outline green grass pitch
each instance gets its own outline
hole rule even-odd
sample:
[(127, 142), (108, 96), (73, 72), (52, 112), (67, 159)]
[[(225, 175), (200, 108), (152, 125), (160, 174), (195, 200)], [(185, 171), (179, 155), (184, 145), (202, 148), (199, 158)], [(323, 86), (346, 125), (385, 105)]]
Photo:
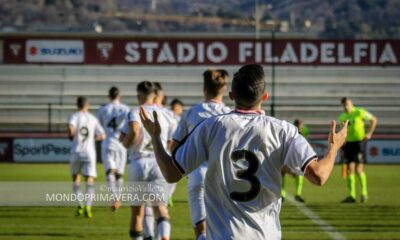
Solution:
[[(321, 188), (313, 186), (307, 182), (304, 186), (303, 195), (306, 200), (306, 207), (312, 211), (334, 228), (347, 239), (400, 239), (400, 166), (392, 165), (367, 165), (367, 169), (370, 199), (365, 205), (360, 203), (349, 205), (344, 205), (339, 203), (346, 195), (346, 182), (340, 178), (340, 167), (335, 167), (333, 174), (327, 184)], [(0, 207), (0, 239), (4, 240), (13, 239), (61, 239), (76, 239), (81, 238), (88, 239), (128, 239), (129, 208), (124, 207), (116, 213), (111, 213), (107, 207), (98, 207), (93, 209), (94, 219), (77, 218), (73, 216), (74, 208), (68, 207)], [(70, 179), (68, 164), (0, 164), (0, 181), (66, 181)], [(332, 239), (329, 235), (288, 201), (282, 205), (281, 219), (283, 239)], [(171, 239), (194, 239), (193, 233), (190, 222), (186, 192), (186, 180), (182, 180), (178, 185), (174, 198), (174, 206), (170, 209), (172, 229)], [(294, 180), (288, 179), (287, 184), (289, 194), (294, 192)], [(98, 165), (99, 180), (104, 180), (102, 166)]]

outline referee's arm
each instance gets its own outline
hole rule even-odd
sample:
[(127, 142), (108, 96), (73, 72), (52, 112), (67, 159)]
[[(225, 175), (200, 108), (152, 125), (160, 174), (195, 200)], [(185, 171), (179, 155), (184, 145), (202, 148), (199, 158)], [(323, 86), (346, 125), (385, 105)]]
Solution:
[(369, 140), (372, 136), (376, 128), (378, 120), (377, 119), (375, 116), (371, 116), (373, 117), (369, 120), (370, 125), (367, 133), (365, 136), (364, 140)]

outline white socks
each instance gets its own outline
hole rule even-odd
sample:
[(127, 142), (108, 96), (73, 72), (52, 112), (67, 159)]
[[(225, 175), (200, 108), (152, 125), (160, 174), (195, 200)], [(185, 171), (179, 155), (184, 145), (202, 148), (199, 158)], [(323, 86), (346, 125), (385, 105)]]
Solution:
[(111, 173), (109, 173), (106, 177), (109, 189), (110, 189), (112, 194), (115, 195), (116, 195), (116, 179), (115, 174)]
[(152, 207), (145, 207), (144, 218), (144, 226), (143, 224), (144, 236), (147, 237), (153, 237), (155, 236), (154, 225), (155, 227), (155, 222), (154, 218), (153, 211)]
[(170, 237), (171, 230), (171, 226), (168, 218), (160, 217), (157, 222), (158, 234), (158, 240), (165, 239), (169, 239)]
[[(94, 195), (95, 191), (94, 187), (94, 183), (86, 183), (86, 194), (89, 194), (90, 196)], [(93, 197), (88, 197), (87, 199), (86, 206), (91, 206), (93, 201), (92, 198)]]
[(196, 240), (206, 240), (206, 235), (207, 234), (203, 233), (199, 235), (198, 236)]
[(121, 196), (122, 189), (123, 187), (123, 183), (124, 181), (122, 176), (121, 176), (117, 179), (116, 184), (118, 197)]
[(77, 196), (78, 201), (77, 199), (79, 205), (82, 206), (82, 202), (79, 201), (80, 197), (78, 197), (78, 196), (82, 195), (82, 191), (80, 189), (80, 183), (73, 183), (72, 189), (73, 187), (73, 193)]

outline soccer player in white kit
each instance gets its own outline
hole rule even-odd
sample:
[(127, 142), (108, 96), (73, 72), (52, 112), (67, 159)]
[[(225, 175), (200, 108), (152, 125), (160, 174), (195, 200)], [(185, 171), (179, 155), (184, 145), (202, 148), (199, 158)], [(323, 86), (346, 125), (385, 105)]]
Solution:
[[(128, 121), (122, 132), (121, 138), (125, 146), (129, 148), (129, 156), (130, 164), (128, 168), (128, 178), (130, 182), (151, 182), (166, 183), (166, 182), (156, 162), (150, 136), (144, 129), (139, 116), (139, 109), (133, 109), (128, 115)], [(154, 104), (155, 94), (153, 82), (143, 81), (137, 85), (137, 96), (139, 104), (143, 105), (145, 111), (151, 112), (155, 111), (159, 114), (160, 123), (164, 128), (161, 133), (161, 137), (164, 147), (167, 147), (168, 134), (169, 130), (168, 116), (164, 111)], [(131, 206), (131, 215), (130, 236), (132, 240), (152, 239), (155, 236), (144, 236), (143, 231), (144, 206)], [(171, 227), (170, 227), (168, 210), (164, 203), (158, 206), (154, 206), (153, 210), (157, 220), (158, 239), (165, 240), (169, 240)]]
[[(170, 149), (172, 141), (172, 136), (176, 129), (178, 124), (178, 122), (172, 111), (168, 109), (164, 106), (166, 98), (161, 82), (153, 82), (155, 96), (154, 101), (154, 105), (158, 106), (160, 110), (164, 112), (168, 117), (166, 118), (167, 122), (167, 126), (166, 124), (164, 128), (168, 129), (168, 139), (167, 141), (168, 145), (168, 149)], [(144, 212), (144, 223), (143, 227), (145, 239), (152, 239), (148, 236), (155, 236), (154, 229), (155, 225), (153, 209), (154, 208), (146, 206)], [(168, 206), (173, 206), (172, 196), (176, 188), (176, 183), (172, 183), (174, 184), (169, 184), (169, 193)]]
[[(174, 148), (200, 123), (209, 117), (231, 112), (231, 109), (223, 104), (223, 96), (226, 89), (228, 75), (227, 71), (221, 69), (216, 70), (208, 70), (203, 73), (203, 84), (204, 102), (195, 105), (185, 112), (181, 119), (173, 137), (174, 142), (173, 147)], [(207, 163), (204, 162), (195, 170), (188, 175), (188, 187), (189, 207), (191, 216), (192, 224), (194, 228), (196, 239), (201, 240), (206, 239), (206, 225), (205, 221), (206, 217), (206, 209), (204, 199), (204, 182), (207, 169)]]
[(171, 111), (174, 113), (174, 116), (177, 122), (179, 123), (181, 119), (181, 117), (184, 111), (184, 103), (180, 100), (176, 98), (175, 98), (171, 101), (170, 106)]
[[(98, 110), (96, 116), (106, 132), (107, 138), (102, 142), (101, 153), (102, 160), (109, 188), (112, 192), (114, 194), (118, 196), (123, 186), (123, 177), (127, 156), (127, 152), (125, 148), (119, 140), (121, 131), (125, 124), (125, 121), (130, 110), (128, 106), (120, 102), (121, 97), (119, 89), (116, 87), (111, 87), (109, 90), (109, 95), (110, 103), (103, 106)], [(121, 203), (117, 201), (112, 204), (111, 210), (115, 211), (120, 207)]]
[[(95, 140), (100, 141), (105, 139), (105, 132), (96, 118), (96, 117), (89, 112), (89, 101), (84, 97), (77, 97), (77, 103), (78, 111), (70, 116), (68, 120), (68, 138), (72, 141), (70, 162), (70, 166), (73, 183), (73, 191), (77, 196), (83, 194), (80, 190), (81, 174), (86, 178), (86, 194), (94, 194), (94, 180), (97, 176), (96, 165), (96, 157)], [(90, 196), (83, 207), (84, 203), (80, 202), (77, 210), (75, 215), (79, 216), (84, 214), (85, 217), (92, 218), (91, 206), (92, 202)]]
[(235, 110), (230, 113), (209, 118), (196, 127), (194, 131), (185, 138), (177, 148), (173, 157), (166, 153), (160, 137), (161, 127), (157, 120), (157, 113), (153, 113), (154, 123), (145, 111), (141, 110), (142, 123), (151, 136), (156, 158), (162, 172), (168, 182), (176, 182), (206, 161), (208, 165), (205, 183), (205, 198), (207, 214), (206, 222), (207, 226), (207, 239), (281, 239), (279, 216), (281, 201), (280, 193), (281, 189), (281, 168), (286, 166), (299, 175), (304, 175), (312, 183), (321, 186), (326, 182), (333, 168), (337, 152), (344, 143), (347, 133), (347, 121), (343, 126), (342, 130), (336, 134), (336, 122), (332, 121), (328, 142), (328, 149), (326, 154), (322, 159), (318, 160), (314, 151), (304, 138), (298, 132), (295, 126), (285, 121), (264, 115), (261, 110), (261, 104), (269, 98), (265, 88), (264, 73), (263, 69), (258, 63), (242, 66), (234, 76), (232, 84), (232, 90), (229, 94), (230, 98), (235, 101)]

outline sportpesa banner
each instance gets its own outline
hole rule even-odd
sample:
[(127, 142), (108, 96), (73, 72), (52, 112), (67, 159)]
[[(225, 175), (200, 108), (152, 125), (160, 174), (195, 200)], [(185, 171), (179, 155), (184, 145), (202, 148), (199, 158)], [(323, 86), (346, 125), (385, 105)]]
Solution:
[(248, 39), (213, 39), (207, 38), (203, 39), (183, 38), (117, 38), (113, 37), (105, 38), (66, 38), (62, 39), (54, 38), (32, 38), (14, 37), (3, 39), (3, 64), (32, 64), (45, 63), (80, 64), (94, 64), (153, 65), (240, 65), (250, 63), (285, 65), (321, 65), (366, 66), (400, 66), (400, 40), (319, 40), (297, 39), (278, 39), (273, 42), (269, 39), (258, 40)]

